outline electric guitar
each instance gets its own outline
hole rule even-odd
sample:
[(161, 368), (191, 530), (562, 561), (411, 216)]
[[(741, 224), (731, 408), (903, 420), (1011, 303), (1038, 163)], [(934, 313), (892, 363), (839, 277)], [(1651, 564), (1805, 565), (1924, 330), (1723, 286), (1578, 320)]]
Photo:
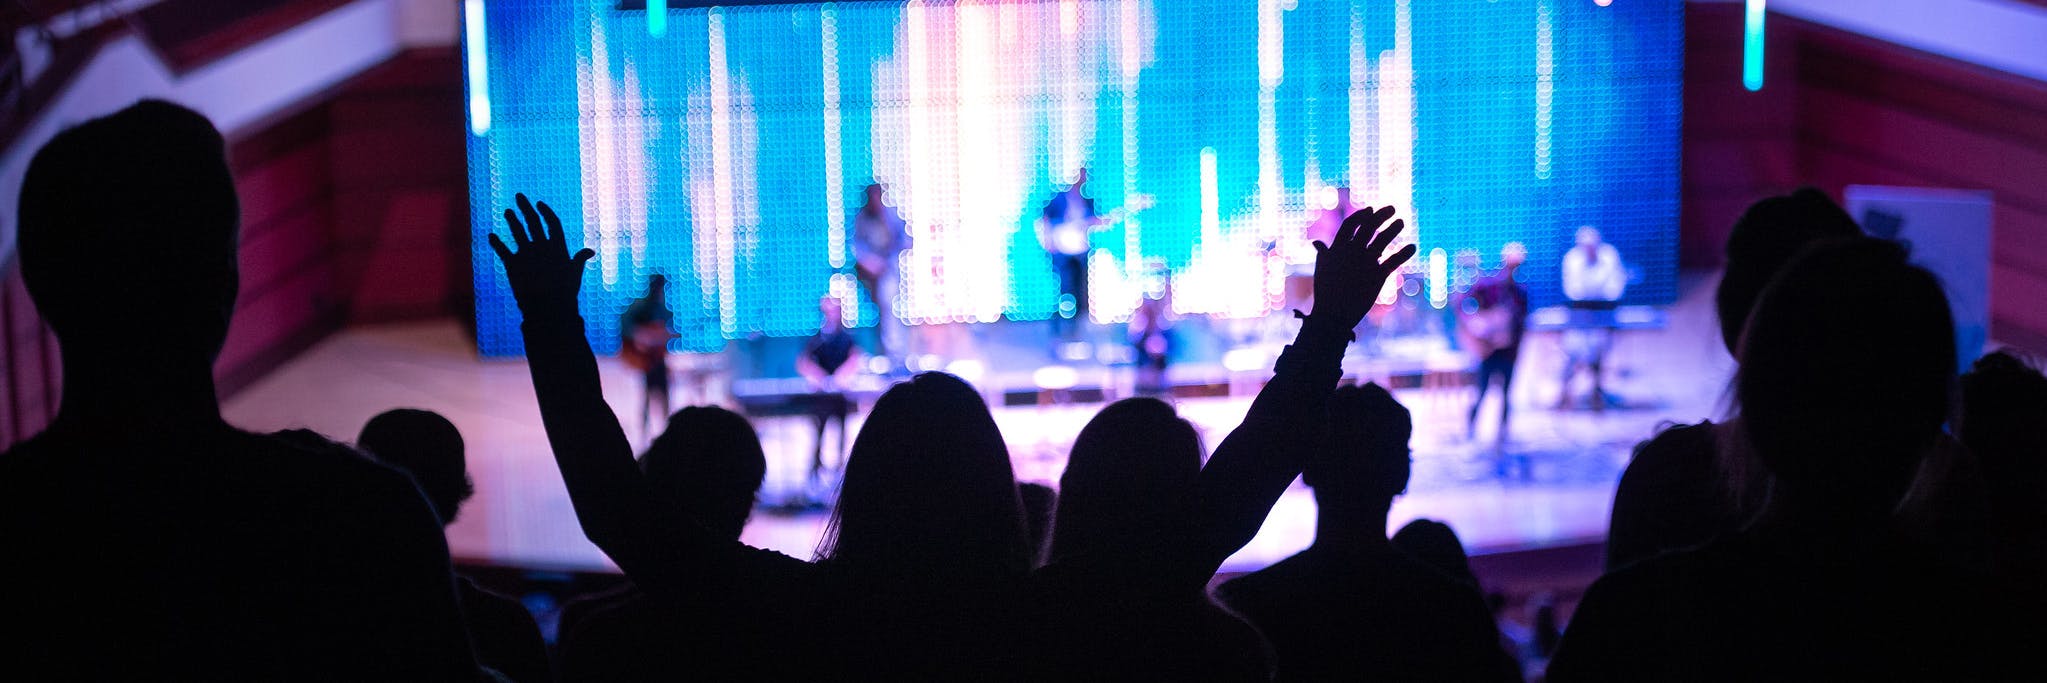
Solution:
[(1124, 207), (1088, 218), (1072, 219), (1053, 224), (1040, 218), (1038, 228), (1041, 245), (1048, 253), (1074, 255), (1086, 254), (1091, 246), (1091, 235), (1108, 229), (1151, 207), (1154, 202), (1150, 195), (1130, 195)]

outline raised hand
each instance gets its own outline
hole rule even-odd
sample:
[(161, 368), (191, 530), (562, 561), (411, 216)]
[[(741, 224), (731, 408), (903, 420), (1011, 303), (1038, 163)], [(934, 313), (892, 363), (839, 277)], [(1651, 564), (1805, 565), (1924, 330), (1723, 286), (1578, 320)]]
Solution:
[(561, 220), (544, 201), (536, 206), (522, 193), (515, 196), (523, 220), (509, 208), (503, 213), (518, 251), (512, 251), (495, 233), (489, 234), (489, 242), (504, 265), (514, 297), (524, 316), (530, 319), (546, 315), (575, 314), (585, 263), (596, 253), (586, 247), (571, 257), (568, 252)]
[(1398, 220), (1385, 224), (1396, 212), (1392, 206), (1375, 209), (1368, 207), (1355, 212), (1345, 219), (1331, 243), (1313, 242), (1317, 251), (1314, 290), (1314, 311), (1309, 317), (1313, 323), (1347, 331), (1355, 327), (1370, 309), (1389, 276), (1417, 252), (1416, 245), (1410, 244), (1388, 257), (1384, 252), (1404, 227), (1404, 221)]

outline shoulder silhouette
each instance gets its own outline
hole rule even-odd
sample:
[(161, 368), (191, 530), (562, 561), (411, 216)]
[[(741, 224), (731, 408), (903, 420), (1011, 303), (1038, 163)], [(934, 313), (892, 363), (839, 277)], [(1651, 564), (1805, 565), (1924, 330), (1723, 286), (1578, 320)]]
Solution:
[(1196, 430), (1163, 401), (1133, 397), (1105, 406), (1078, 434), (1063, 475), (1048, 559), (1051, 570), (1043, 575), (1053, 661), (1068, 677), (1259, 680), (1269, 677), (1269, 656), (1260, 637), (1250, 626), (1211, 603), (1200, 584), (1156, 580), (1152, 573), (1183, 559), (1173, 556), (1194, 545), (1191, 531), (1203, 450)]
[[(1669, 428), (1638, 447), (1616, 490), (1606, 549), (1607, 568), (1616, 568), (1667, 552), (1695, 547), (1745, 524), (1760, 506), (1768, 478), (1739, 441), (1721, 438), (1730, 426), (1705, 422)], [(1725, 268), (1714, 295), (1721, 337), (1730, 353), (1735, 353), (1744, 328), (1763, 288), (1796, 256), (1811, 245), (1858, 236), (1863, 232), (1843, 210), (1816, 188), (1802, 188), (1790, 194), (1766, 198), (1751, 205), (1733, 225), (1725, 246)]]
[[(475, 492), (467, 470), (464, 442), (458, 429), (441, 414), (419, 409), (400, 408), (380, 413), (365, 424), (357, 439), (357, 447), (379, 461), (408, 474), (424, 494), (444, 526), (455, 522), (463, 505)], [(551, 680), (552, 674), (546, 646), (533, 616), (518, 600), (483, 588), (468, 576), (456, 576), (458, 595), (478, 662), (516, 682)]]
[[(562, 611), (559, 623), (562, 678), (573, 681), (670, 680), (691, 675), (725, 680), (752, 676), (757, 658), (772, 652), (758, 631), (736, 628), (733, 612), (747, 607), (724, 600), (656, 600), (630, 583), (568, 604)], [(765, 458), (756, 432), (745, 417), (715, 406), (686, 407), (667, 419), (667, 428), (638, 459), (648, 481), (689, 519), (713, 535), (737, 542), (751, 513), (765, 475)]]
[[(171, 103), (146, 101), (60, 133), (35, 155), (24, 178), (19, 215), (21, 267), (30, 295), (60, 341), (64, 368), (63, 402), (51, 429), (0, 457), (0, 534), (15, 559), (0, 574), (10, 586), (37, 586), (9, 606), (14, 618), (35, 626), (5, 641), (8, 665), (22, 671), (65, 671), (80, 678), (347, 679), (461, 679), (478, 675), (456, 601), (447, 550), (431, 508), (405, 476), (312, 434), (256, 435), (232, 429), (221, 420), (210, 366), (226, 338), (237, 290), (238, 204), (221, 137), (203, 116)], [(136, 331), (148, 333), (147, 358), (134, 359)]]
[(1637, 563), (1603, 577), (1587, 592), (1548, 671), (1551, 680), (1738, 679), (2000, 678), (2018, 675), (2020, 633), (2006, 599), (1939, 549), (1906, 533), (1899, 505), (1926, 455), (1941, 444), (1956, 360), (1953, 328), (1946, 300), (1933, 275), (1909, 263), (1895, 243), (1860, 238), (1809, 248), (1764, 289), (1742, 335), (1735, 395), (1743, 414), (1738, 432), (1773, 479), (1768, 502), (1753, 525), (1700, 547)]
[(1270, 567), (1223, 584), (1216, 593), (1233, 610), (1249, 619), (1268, 639), (1277, 657), (1280, 680), (1513, 680), (1519, 670), (1501, 646), (1498, 631), (1478, 589), (1396, 548), (1385, 535), (1391, 502), (1406, 488), (1410, 471), (1408, 441), (1413, 426), (1408, 412), (1384, 388), (1374, 385), (1338, 388), (1329, 401), (1330, 433), (1303, 473), (1307, 484), (1313, 489), (1319, 511), (1315, 543), (1308, 549)]

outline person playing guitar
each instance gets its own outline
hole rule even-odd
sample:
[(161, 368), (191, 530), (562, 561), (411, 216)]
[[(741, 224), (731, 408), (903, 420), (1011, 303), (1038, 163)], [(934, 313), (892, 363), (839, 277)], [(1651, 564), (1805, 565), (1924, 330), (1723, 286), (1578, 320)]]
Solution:
[(877, 346), (881, 355), (899, 358), (903, 353), (903, 323), (895, 315), (893, 305), (898, 289), (899, 275), (896, 271), (899, 255), (912, 246), (912, 238), (905, 222), (894, 208), (885, 203), (885, 187), (878, 183), (872, 183), (863, 188), (864, 201), (853, 217), (853, 238), (855, 275), (875, 308), (877, 319), (875, 326)]
[(658, 273), (651, 276), (646, 295), (629, 305), (622, 316), (620, 328), (620, 359), (627, 366), (642, 373), (644, 386), (642, 424), (645, 433), (652, 434), (656, 416), (665, 420), (669, 413), (669, 369), (667, 361), (667, 343), (678, 336), (671, 331), (673, 314), (665, 302), (665, 277)]
[(1525, 332), (1529, 304), (1527, 292), (1515, 279), (1515, 273), (1526, 257), (1526, 249), (1519, 242), (1510, 242), (1501, 249), (1501, 270), (1491, 276), (1481, 279), (1465, 294), (1456, 307), (1456, 327), (1460, 344), (1479, 359), (1476, 380), (1477, 393), (1468, 416), (1467, 436), (1475, 439), (1477, 417), (1493, 377), (1500, 377), (1502, 407), (1499, 428), (1495, 435), (1495, 443), (1504, 444), (1507, 436), (1511, 386), (1521, 340)]
[(1130, 197), (1127, 207), (1107, 214), (1097, 214), (1093, 200), (1083, 193), (1089, 172), (1084, 167), (1078, 171), (1076, 180), (1047, 203), (1037, 224), (1039, 242), (1050, 257), (1060, 284), (1059, 310), (1052, 318), (1055, 331), (1062, 337), (1069, 335), (1075, 326), (1065, 321), (1084, 319), (1088, 312), (1087, 289), (1087, 261), (1093, 233), (1109, 228), (1150, 205), (1149, 198), (1139, 195)]

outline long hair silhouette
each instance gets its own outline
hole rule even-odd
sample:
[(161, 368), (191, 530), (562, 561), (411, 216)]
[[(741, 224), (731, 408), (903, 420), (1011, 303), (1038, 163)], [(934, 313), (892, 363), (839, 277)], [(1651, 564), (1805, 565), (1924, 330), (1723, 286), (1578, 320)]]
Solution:
[(884, 582), (989, 576), (1020, 576), (1031, 569), (1032, 554), (1026, 533), (1022, 507), (1004, 440), (982, 398), (969, 384), (947, 373), (924, 373), (891, 388), (878, 399), (850, 450), (838, 499), (817, 554), (818, 561), (860, 578)]

